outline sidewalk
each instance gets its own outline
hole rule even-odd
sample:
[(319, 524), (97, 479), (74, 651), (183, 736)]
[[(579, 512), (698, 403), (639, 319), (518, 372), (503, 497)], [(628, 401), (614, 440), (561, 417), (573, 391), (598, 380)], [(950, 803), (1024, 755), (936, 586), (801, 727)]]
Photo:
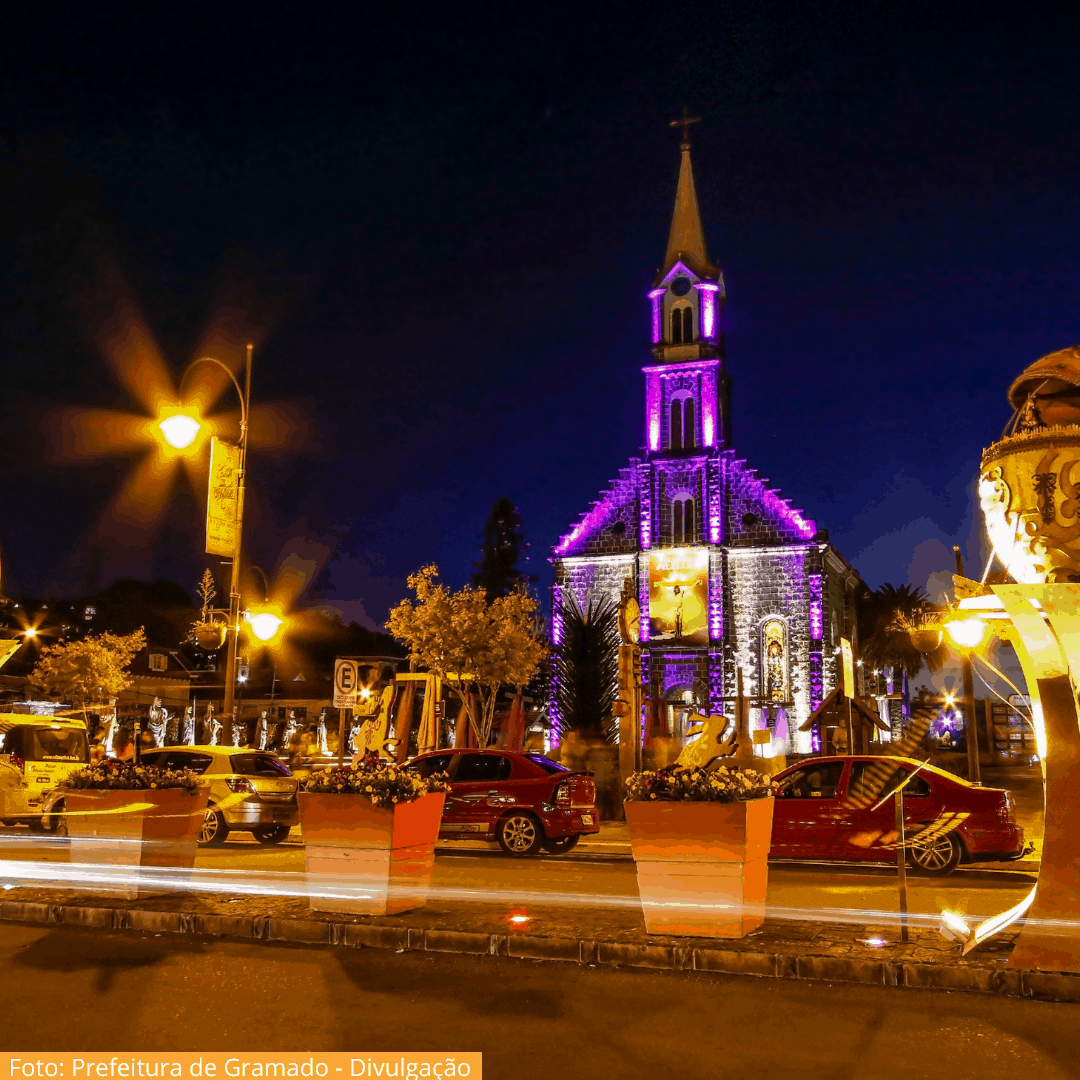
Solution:
[[(679, 938), (648, 935), (637, 903), (532, 904), (513, 908), (477, 896), (453, 901), (435, 893), (427, 906), (398, 916), (366, 917), (311, 912), (306, 896), (288, 895), (297, 884), (278, 895), (218, 895), (177, 890), (130, 900), (59, 889), (15, 886), (1, 895), (0, 920), (161, 934), (175, 933), (279, 943), (477, 954), (511, 958), (710, 972), (719, 974), (980, 992), (1080, 1003), (1080, 975), (1022, 971), (1006, 966), (1017, 932), (1003, 934), (964, 957), (937, 933), (927, 916), (911, 926), (911, 942), (901, 944), (895, 920), (885, 917), (879, 925), (768, 918), (762, 927), (743, 939)], [(597, 843), (617, 844), (613, 827)], [(519, 927), (508, 920), (513, 913), (527, 918)]]

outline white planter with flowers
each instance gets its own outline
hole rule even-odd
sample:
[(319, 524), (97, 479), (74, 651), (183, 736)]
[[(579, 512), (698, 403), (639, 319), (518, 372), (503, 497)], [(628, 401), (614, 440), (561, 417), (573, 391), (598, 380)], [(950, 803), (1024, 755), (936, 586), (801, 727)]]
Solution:
[(714, 771), (674, 766), (655, 772), (634, 773), (628, 778), (625, 808), (647, 932), (682, 936), (743, 937), (764, 922), (775, 783), (753, 770), (722, 766)]
[(382, 762), (329, 770), (309, 776), (298, 796), (311, 910), (366, 915), (396, 914), (426, 905), (445, 794), (450, 787), (440, 775), (424, 779), (391, 763)]
[(128, 899), (160, 892), (189, 879), (197, 847), (197, 838), (204, 819), (210, 787), (190, 770), (169, 770), (109, 759), (71, 773), (59, 787), (63, 794), (63, 810), (53, 814), (60, 819), (57, 831), (70, 837), (70, 863), (82, 865), (81, 878), (92, 877), (95, 891)]

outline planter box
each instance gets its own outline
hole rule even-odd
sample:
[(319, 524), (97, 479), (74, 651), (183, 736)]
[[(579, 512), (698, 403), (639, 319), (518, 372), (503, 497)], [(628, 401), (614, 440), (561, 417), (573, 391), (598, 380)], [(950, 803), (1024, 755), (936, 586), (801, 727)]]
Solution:
[(190, 794), (180, 789), (133, 791), (82, 789), (65, 793), (64, 801), (70, 845), (70, 863), (95, 864), (103, 867), (100, 884), (95, 883), (95, 891), (130, 899), (162, 891), (163, 886), (139, 886), (135, 874), (126, 874), (127, 881), (110, 880), (109, 868), (115, 867), (133, 871), (140, 867), (166, 869), (169, 881), (187, 882), (191, 875), (176, 872), (193, 868), (197, 846), (197, 838), (204, 819), (209, 793), (209, 786), (202, 783), (196, 793)]
[(772, 797), (728, 804), (707, 802), (626, 802), (625, 807), (647, 932), (683, 936), (742, 937), (764, 922), (773, 808)]
[(312, 910), (368, 915), (396, 914), (426, 905), (445, 796), (441, 793), (428, 794), (413, 802), (399, 804), (392, 809), (380, 809), (361, 795), (300, 792), (298, 797), (309, 891), (309, 903)]

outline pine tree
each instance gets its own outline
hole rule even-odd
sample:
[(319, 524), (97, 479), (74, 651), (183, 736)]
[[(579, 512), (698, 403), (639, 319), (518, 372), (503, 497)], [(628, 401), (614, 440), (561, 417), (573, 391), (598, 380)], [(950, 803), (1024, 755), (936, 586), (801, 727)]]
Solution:
[(523, 560), (528, 561), (529, 546), (525, 541), (521, 516), (511, 500), (504, 496), (495, 502), (485, 525), (481, 559), (474, 563), (473, 585), (484, 589), (489, 603), (531, 583), (536, 579), (522, 570), (518, 564)]

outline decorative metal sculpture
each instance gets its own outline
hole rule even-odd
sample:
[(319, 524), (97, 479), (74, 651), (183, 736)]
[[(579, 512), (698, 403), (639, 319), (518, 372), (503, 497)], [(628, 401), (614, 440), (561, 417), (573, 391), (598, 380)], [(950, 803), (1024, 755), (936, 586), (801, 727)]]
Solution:
[(180, 743), (183, 745), (195, 745), (196, 715), (196, 704), (193, 700), (185, 711), (181, 734)]
[(329, 756), (329, 751), (327, 741), (327, 711), (324, 707), (320, 714), (317, 727), (318, 749), (318, 754)]
[(282, 751), (287, 753), (290, 749), (294, 740), (302, 729), (303, 725), (296, 717), (295, 710), (290, 710), (284, 732), (282, 743)]
[(247, 725), (238, 721), (233, 724), (232, 733), (232, 744), (234, 748), (240, 748), (246, 744), (241, 741), (243, 732), (243, 737), (246, 738)]
[(114, 743), (119, 731), (118, 711), (114, 700), (109, 710), (104, 715), (106, 734), (104, 748), (106, 756), (112, 756), (115, 752)]
[(170, 717), (168, 710), (163, 707), (159, 696), (155, 698), (149, 712), (148, 729), (155, 747), (164, 747), (166, 743), (166, 732)]
[(735, 724), (724, 715), (714, 715), (707, 717), (695, 713), (686, 721), (687, 741), (677, 759), (677, 765), (695, 768), (707, 768), (719, 759), (733, 756), (740, 747)]
[(269, 731), (268, 710), (263, 710), (257, 723), (256, 732), (256, 742), (260, 751), (266, 751)]
[(204, 731), (207, 737), (207, 745), (214, 746), (219, 745), (219, 741), (223, 728), (223, 724), (214, 715), (212, 703), (208, 703), (206, 714), (204, 720)]

